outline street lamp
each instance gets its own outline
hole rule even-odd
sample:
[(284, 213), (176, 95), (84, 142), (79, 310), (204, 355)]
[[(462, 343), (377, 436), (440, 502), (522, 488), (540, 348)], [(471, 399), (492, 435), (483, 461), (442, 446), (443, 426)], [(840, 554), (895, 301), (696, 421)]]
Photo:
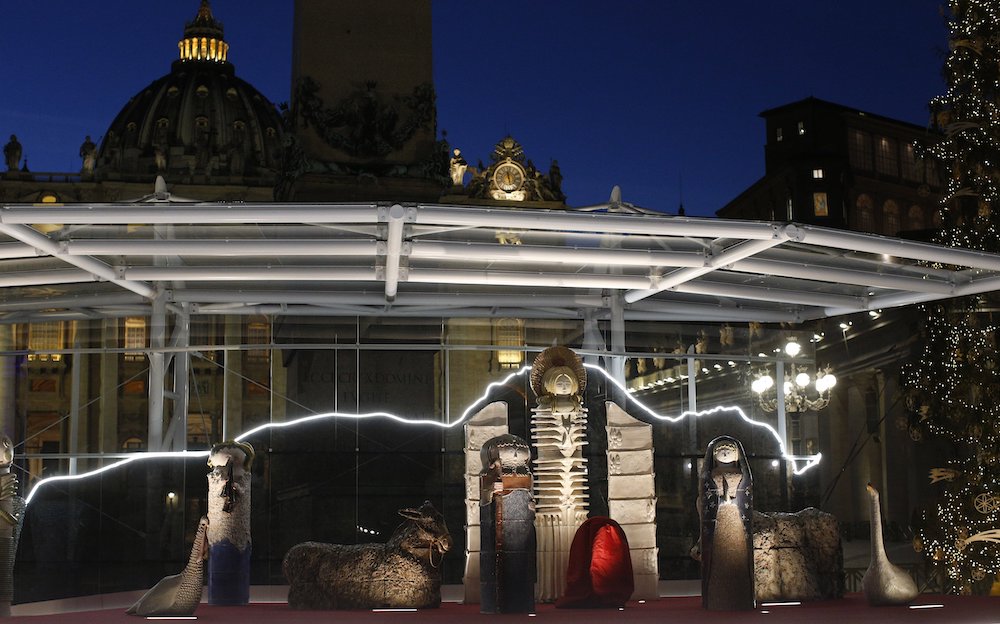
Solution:
[[(795, 366), (797, 373), (792, 377), (786, 373), (784, 377), (783, 392), (786, 412), (820, 411), (829, 405), (831, 392), (837, 381), (830, 366), (817, 371), (815, 378), (810, 375), (805, 366)], [(773, 378), (765, 371), (757, 371), (750, 389), (758, 395), (758, 400), (763, 410), (771, 412), (776, 411), (779, 399)]]

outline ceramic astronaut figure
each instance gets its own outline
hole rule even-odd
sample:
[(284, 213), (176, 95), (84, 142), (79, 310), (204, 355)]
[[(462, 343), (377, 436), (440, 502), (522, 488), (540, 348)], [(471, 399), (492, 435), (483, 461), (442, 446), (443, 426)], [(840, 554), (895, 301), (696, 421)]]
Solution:
[(534, 594), (536, 554), (535, 541), (535, 508), (532, 493), (532, 479), (529, 466), (531, 455), (530, 446), (517, 435), (505, 434), (489, 439), (483, 446), (481, 452), (482, 467), (480, 505), (480, 545), (481, 613), (525, 613), (534, 611)]

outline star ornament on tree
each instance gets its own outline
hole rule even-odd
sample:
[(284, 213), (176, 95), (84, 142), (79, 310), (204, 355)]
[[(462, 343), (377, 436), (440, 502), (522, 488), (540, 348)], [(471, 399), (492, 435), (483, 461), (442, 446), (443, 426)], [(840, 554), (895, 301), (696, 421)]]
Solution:
[(981, 493), (975, 497), (974, 504), (976, 511), (985, 515), (988, 515), (993, 513), (1000, 509), (1000, 498), (990, 493)]
[(954, 481), (961, 473), (960, 471), (949, 468), (932, 468), (929, 472), (930, 483), (933, 484), (942, 481)]

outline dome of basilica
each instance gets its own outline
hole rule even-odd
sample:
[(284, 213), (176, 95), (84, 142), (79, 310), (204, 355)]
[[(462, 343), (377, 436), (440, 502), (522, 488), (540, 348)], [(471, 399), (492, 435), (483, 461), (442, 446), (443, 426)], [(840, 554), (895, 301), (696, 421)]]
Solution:
[(281, 119), (274, 105), (250, 84), (237, 77), (229, 60), (229, 46), (223, 38), (223, 24), (214, 18), (208, 0), (202, 0), (195, 19), (185, 25), (183, 38), (178, 42), (180, 56), (172, 65), (170, 73), (154, 81), (129, 100), (108, 128), (100, 145), (96, 173), (101, 178), (114, 179), (163, 175), (167, 180), (201, 182), (252, 182), (267, 183), (274, 180), (279, 165), (282, 142)]

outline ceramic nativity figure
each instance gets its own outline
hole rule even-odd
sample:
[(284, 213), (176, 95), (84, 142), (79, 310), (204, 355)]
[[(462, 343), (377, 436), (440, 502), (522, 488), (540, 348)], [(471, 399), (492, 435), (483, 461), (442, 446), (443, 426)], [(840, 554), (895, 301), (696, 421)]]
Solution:
[(13, 570), (20, 531), (23, 524), (24, 512), (26, 505), (24, 499), (17, 494), (18, 477), (10, 472), (14, 456), (14, 447), (10, 438), (4, 434), (0, 439), (0, 617), (8, 617), (11, 613), (11, 604), (13, 596)]
[(703, 607), (710, 610), (749, 610), (755, 608), (755, 589), (753, 571), (752, 519), (753, 515), (752, 492), (752, 477), (747, 458), (740, 442), (729, 436), (719, 436), (709, 443), (700, 477), (700, 494), (697, 505), (701, 521), (701, 570)]
[(581, 403), (587, 380), (586, 371), (580, 358), (570, 348), (555, 346), (546, 349), (536, 357), (531, 369), (530, 384), (539, 404), (532, 410), (531, 425), (532, 440), (537, 450), (535, 465), (536, 507), (538, 599), (546, 602), (555, 601), (563, 594), (571, 543), (578, 528), (587, 519), (587, 460), (583, 456), (583, 447), (586, 443), (587, 411)]
[(482, 613), (534, 613), (535, 571), (536, 561), (535, 508), (529, 464), (531, 459), (530, 446), (521, 438), (511, 434), (505, 434), (486, 440), (481, 450), (482, 471), (480, 475), (481, 494), (480, 499), (480, 597)]
[(251, 469), (255, 454), (251, 445), (244, 442), (226, 441), (212, 447), (208, 462), (208, 517), (209, 521), (208, 538), (208, 603), (214, 605), (246, 605), (249, 601), (251, 540), (250, 531), (251, 489)]

